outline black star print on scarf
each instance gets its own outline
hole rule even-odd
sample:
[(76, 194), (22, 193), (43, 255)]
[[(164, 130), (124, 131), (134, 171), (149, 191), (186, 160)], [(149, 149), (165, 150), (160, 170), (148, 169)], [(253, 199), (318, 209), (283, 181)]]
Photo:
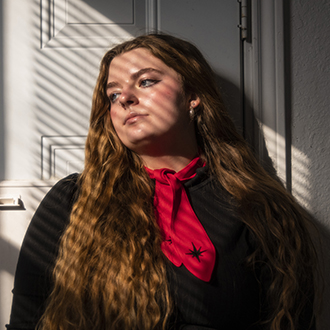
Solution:
[(185, 254), (190, 255), (192, 255), (192, 258), (196, 257), (196, 258), (200, 263), (200, 261), (199, 257), (204, 255), (201, 254), (207, 250), (205, 250), (201, 251), (201, 247), (197, 250), (192, 241), (193, 249), (194, 250), (189, 249), (190, 252)]
[(165, 239), (166, 242), (169, 242), (170, 246), (172, 243), (171, 235), (170, 237), (169, 235), (169, 239)]

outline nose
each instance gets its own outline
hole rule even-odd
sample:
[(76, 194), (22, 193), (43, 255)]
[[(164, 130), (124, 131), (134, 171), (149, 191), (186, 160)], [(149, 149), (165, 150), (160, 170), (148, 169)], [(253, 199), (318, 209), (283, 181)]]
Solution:
[(135, 94), (132, 88), (126, 88), (122, 90), (120, 95), (119, 100), (123, 107), (134, 105), (138, 103), (138, 99)]

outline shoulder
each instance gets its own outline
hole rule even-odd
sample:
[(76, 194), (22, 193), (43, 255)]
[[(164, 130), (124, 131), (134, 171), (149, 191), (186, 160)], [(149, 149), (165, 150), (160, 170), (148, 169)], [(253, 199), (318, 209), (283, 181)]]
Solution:
[(57, 202), (62, 202), (60, 201), (68, 202), (70, 203), (75, 197), (78, 191), (78, 183), (79, 175), (78, 173), (74, 173), (62, 179), (56, 183), (46, 195), (42, 203), (48, 203), (53, 204)]
[[(39, 273), (43, 274), (56, 257), (58, 250), (60, 239), (70, 220), (70, 216), (72, 208), (78, 188), (77, 182), (78, 178), (78, 174), (73, 174), (57, 182), (44, 198), (37, 209), (30, 223), (25, 236), (20, 253), (19, 261), (17, 267), (18, 274), (25, 274), (32, 269), (35, 274)], [(19, 289), (19, 286), (16, 281), (16, 289)]]
[(25, 236), (20, 252), (15, 275), (14, 293), (10, 325), (7, 325), (8, 329), (23, 329), (35, 328), (35, 324), (41, 315), (47, 298), (52, 288), (52, 271), (58, 252), (61, 237), (65, 229), (69, 222), (71, 210), (78, 191), (79, 174), (72, 174), (56, 183), (53, 187), (46, 195), (40, 204), (31, 221)]
[(50, 190), (43, 199), (38, 207), (30, 224), (28, 232), (37, 227), (38, 229), (42, 228), (46, 229), (42, 232), (62, 232), (69, 221), (70, 214), (75, 200), (78, 193), (78, 183), (79, 175), (75, 173), (64, 178), (57, 182)]
[[(43, 247), (38, 245), (45, 245), (50, 250), (54, 250), (61, 236), (69, 222), (71, 211), (78, 192), (78, 182), (79, 174), (72, 174), (62, 179), (56, 183), (46, 195), (39, 205), (31, 221), (22, 246), (31, 245), (35, 251)], [(53, 248), (49, 248), (51, 244)]]
[(62, 179), (56, 183), (46, 195), (40, 204), (32, 220), (31, 224), (38, 222), (43, 222), (46, 226), (57, 227), (56, 230), (62, 231), (62, 228), (66, 226), (69, 221), (70, 214), (74, 203), (77, 197), (79, 190), (79, 185), (78, 183), (79, 175), (76, 173), (68, 176)]

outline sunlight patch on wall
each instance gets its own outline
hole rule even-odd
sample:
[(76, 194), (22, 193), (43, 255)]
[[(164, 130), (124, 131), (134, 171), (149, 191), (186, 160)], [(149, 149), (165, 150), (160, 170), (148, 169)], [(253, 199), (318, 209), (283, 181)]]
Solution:
[(311, 193), (312, 189), (310, 168), (311, 166), (311, 161), (308, 156), (298, 149), (292, 146), (292, 192), (300, 204), (304, 207), (309, 210), (311, 206), (311, 197), (312, 199)]
[[(311, 161), (306, 154), (293, 146), (291, 146), (291, 154), (292, 186), (292, 193), (301, 205), (308, 209), (310, 208), (311, 202), (311, 191), (312, 187), (310, 182), (311, 176), (310, 169)], [(265, 125), (262, 126), (268, 152), (272, 160), (277, 173), (283, 182), (285, 182), (287, 168), (286, 167), (286, 142), (284, 137), (277, 133), (272, 129)]]
[(261, 125), (262, 128), (266, 145), (269, 155), (272, 160), (277, 173), (281, 180), (285, 183), (287, 175), (286, 172), (286, 145), (285, 138), (266, 125)]

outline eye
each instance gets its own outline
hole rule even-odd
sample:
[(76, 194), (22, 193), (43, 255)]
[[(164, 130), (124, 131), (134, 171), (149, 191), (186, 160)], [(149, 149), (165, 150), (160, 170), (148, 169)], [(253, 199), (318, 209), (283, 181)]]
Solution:
[(109, 95), (109, 99), (111, 103), (113, 103), (117, 100), (120, 95), (120, 93), (112, 93)]
[(144, 88), (149, 87), (157, 83), (160, 80), (150, 79), (145, 79), (140, 82), (140, 87)]

